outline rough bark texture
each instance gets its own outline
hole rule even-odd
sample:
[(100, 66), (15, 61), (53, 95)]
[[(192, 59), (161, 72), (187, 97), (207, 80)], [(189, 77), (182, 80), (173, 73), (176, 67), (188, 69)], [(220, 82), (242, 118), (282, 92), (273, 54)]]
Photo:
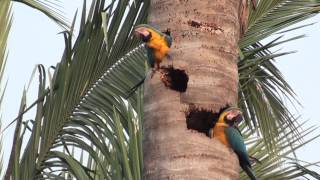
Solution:
[(187, 129), (185, 113), (190, 105), (216, 112), (227, 104), (236, 104), (238, 79), (237, 66), (237, 44), (240, 34), (239, 18), (240, 0), (151, 0), (151, 5), (149, 23), (162, 30), (170, 28), (173, 38), (173, 44), (170, 55), (172, 56), (174, 67), (185, 70), (189, 77), (188, 87), (186, 93), (180, 93), (166, 88), (160, 80), (160, 76), (158, 72), (150, 79), (146, 79), (145, 91), (144, 142), (144, 179), (224, 179), (239, 179), (239, 170), (238, 159), (234, 153), (215, 139), (210, 139), (203, 134), (196, 131)]

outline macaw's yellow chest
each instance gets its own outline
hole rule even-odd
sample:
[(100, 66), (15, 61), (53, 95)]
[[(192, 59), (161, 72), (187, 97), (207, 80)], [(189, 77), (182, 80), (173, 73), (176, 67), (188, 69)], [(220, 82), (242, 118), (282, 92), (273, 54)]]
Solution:
[(227, 127), (221, 126), (217, 123), (213, 130), (213, 137), (216, 138), (222, 143), (228, 147), (230, 147), (227, 137), (225, 133), (225, 128)]
[(170, 49), (168, 46), (166, 41), (165, 38), (155, 33), (152, 33), (152, 35), (151, 39), (147, 42), (147, 46), (152, 49), (154, 50), (154, 57), (156, 61), (162, 61), (162, 60), (168, 53)]

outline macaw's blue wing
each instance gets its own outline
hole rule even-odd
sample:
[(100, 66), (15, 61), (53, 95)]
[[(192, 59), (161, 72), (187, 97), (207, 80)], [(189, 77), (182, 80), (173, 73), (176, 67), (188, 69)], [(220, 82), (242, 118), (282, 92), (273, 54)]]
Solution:
[(172, 37), (168, 35), (165, 35), (165, 39), (169, 48), (171, 47), (172, 43)]
[(226, 128), (225, 131), (228, 141), (231, 147), (235, 152), (238, 155), (240, 163), (242, 163), (251, 166), (250, 163), (250, 161), (243, 138), (240, 133), (237, 129), (233, 127), (228, 127), (230, 128)]
[(239, 130), (233, 127), (230, 127), (225, 129), (225, 133), (227, 137), (229, 143), (231, 147), (237, 155), (239, 159), (239, 162), (241, 167), (247, 174), (250, 178), (251, 180), (255, 180), (257, 179), (251, 169), (251, 165), (248, 153), (245, 146), (243, 138)]
[(153, 53), (154, 50), (146, 46), (147, 54), (147, 62), (149, 67), (154, 68), (155, 65), (154, 52)]

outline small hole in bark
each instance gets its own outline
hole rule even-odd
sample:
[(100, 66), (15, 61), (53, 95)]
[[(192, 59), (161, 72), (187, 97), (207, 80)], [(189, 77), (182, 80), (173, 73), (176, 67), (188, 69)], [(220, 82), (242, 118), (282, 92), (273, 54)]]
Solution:
[(162, 67), (160, 72), (161, 74), (161, 79), (165, 86), (173, 90), (181, 92), (185, 92), (187, 88), (187, 84), (189, 79), (187, 74), (186, 74), (185, 70), (177, 69), (175, 69), (171, 66), (167, 67)]
[(189, 20), (188, 23), (189, 25), (193, 27), (198, 28), (201, 26), (201, 23), (193, 20)]
[(226, 109), (230, 107), (231, 106), (227, 105), (219, 110), (218, 112), (214, 112), (210, 110), (202, 109), (195, 107), (191, 105), (186, 113), (186, 119), (187, 127), (188, 129), (192, 129), (205, 134), (208, 136), (208, 131), (209, 133), (210, 128), (213, 128), (215, 124), (218, 120), (220, 114)]

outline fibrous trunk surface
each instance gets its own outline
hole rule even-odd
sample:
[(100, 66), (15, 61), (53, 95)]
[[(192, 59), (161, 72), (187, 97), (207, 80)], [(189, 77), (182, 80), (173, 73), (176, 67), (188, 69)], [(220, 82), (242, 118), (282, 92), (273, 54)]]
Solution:
[[(151, 0), (151, 5), (149, 23), (161, 30), (170, 29), (173, 37), (173, 44), (170, 52), (174, 67), (185, 71), (189, 78), (186, 92), (179, 92), (167, 88), (160, 79), (160, 73), (156, 73), (152, 78), (147, 78), (145, 84), (144, 113), (144, 138), (143, 142), (144, 158), (144, 179), (239, 179), (239, 167), (236, 155), (228, 148), (216, 140), (208, 138), (205, 134), (187, 128), (186, 113), (190, 107), (216, 112), (228, 104), (236, 104), (237, 98), (238, 75), (237, 70), (237, 45), (240, 30), (238, 14), (240, 1), (236, 0), (227, 1), (223, 0)], [(161, 66), (172, 65), (168, 61)]]

